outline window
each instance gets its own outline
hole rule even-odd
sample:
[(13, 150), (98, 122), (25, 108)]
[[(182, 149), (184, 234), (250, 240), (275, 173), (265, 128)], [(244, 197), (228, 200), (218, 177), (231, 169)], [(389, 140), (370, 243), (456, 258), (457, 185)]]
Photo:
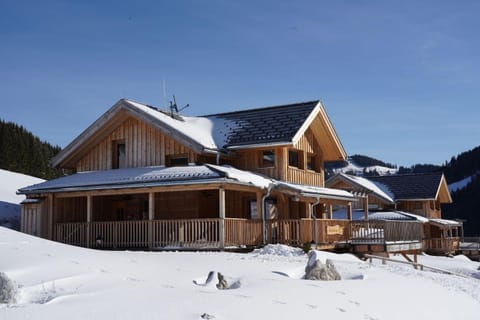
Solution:
[(188, 155), (182, 154), (178, 155), (167, 155), (166, 158), (166, 165), (169, 166), (187, 166), (188, 164)]
[(298, 169), (299, 165), (299, 152), (295, 150), (289, 150), (288, 155), (288, 160), (289, 166), (297, 167)]
[(264, 150), (262, 151), (261, 152), (261, 159), (260, 163), (261, 167), (274, 167), (275, 165), (275, 154), (274, 150)]
[(124, 168), (126, 167), (126, 146), (124, 141), (115, 141), (113, 142), (112, 155), (112, 167), (113, 169)]
[(316, 164), (316, 159), (315, 155), (311, 154), (308, 154), (307, 157), (307, 170), (317, 171)]

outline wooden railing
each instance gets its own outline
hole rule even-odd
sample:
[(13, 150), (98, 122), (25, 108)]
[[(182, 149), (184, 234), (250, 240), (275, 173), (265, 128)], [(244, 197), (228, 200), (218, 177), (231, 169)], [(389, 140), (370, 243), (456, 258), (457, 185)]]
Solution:
[(262, 244), (263, 239), (262, 236), (262, 221), (260, 220), (236, 219), (234, 218), (225, 218), (225, 246), (254, 246)]
[(460, 242), (458, 237), (454, 237), (450, 238), (440, 238), (424, 239), (423, 242), (423, 247), (425, 251), (435, 253), (452, 253), (456, 251), (459, 247)]
[[(193, 219), (120, 221), (81, 223), (56, 223), (55, 228), (55, 240), (74, 245), (87, 247), (110, 248), (218, 248), (224, 246), (255, 246), (263, 244), (262, 225), (262, 220), (237, 219), (231, 218), (221, 219)], [(332, 244), (340, 241), (373, 242), (406, 241), (421, 241), (423, 232), (421, 223), (397, 221), (360, 221), (315, 219), (281, 219), (265, 221), (267, 243), (280, 243), (292, 245), (300, 245), (314, 241), (320, 244)], [(225, 230), (223, 238), (220, 230)]]
[(323, 186), (323, 174), (308, 170), (299, 169), (294, 167), (287, 167), (287, 174), (286, 181), (295, 183), (312, 185), (317, 186)]
[(423, 238), (423, 230), (422, 223), (417, 221), (352, 221), (351, 226), (351, 238), (352, 242), (381, 243), (399, 241), (421, 241)]
[(151, 221), (153, 225), (152, 247), (159, 247), (163, 248), (167, 247), (202, 248), (216, 248), (220, 247), (220, 219), (215, 219), (193, 219), (171, 220), (157, 220)]
[(317, 186), (324, 186), (324, 177), (322, 173), (317, 172), (309, 170), (305, 170), (289, 166), (288, 167), (286, 172), (287, 176), (284, 178), (278, 176), (277, 168), (273, 167), (261, 168), (257, 168), (251, 171), (254, 171), (273, 178), (283, 180), (294, 183), (305, 184)]
[(280, 243), (292, 245), (301, 245), (305, 243), (313, 242), (325, 244), (331, 244), (340, 241), (345, 241), (349, 240), (350, 232), (350, 221), (346, 220), (312, 219), (290, 219), (286, 220), (270, 220), (266, 222), (267, 232), (267, 243)]
[(79, 223), (58, 223), (55, 225), (54, 240), (64, 243), (73, 245), (78, 246), (87, 247), (87, 236), (86, 238), (87, 230), (87, 222), (81, 222)]

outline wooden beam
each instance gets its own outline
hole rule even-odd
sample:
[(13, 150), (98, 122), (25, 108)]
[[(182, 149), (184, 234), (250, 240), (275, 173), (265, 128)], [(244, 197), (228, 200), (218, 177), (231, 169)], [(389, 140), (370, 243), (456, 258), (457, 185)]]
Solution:
[(222, 184), (218, 183), (210, 183), (208, 184), (179, 185), (169, 186), (162, 186), (139, 188), (111, 189), (105, 190), (75, 191), (77, 192), (67, 192), (55, 193), (56, 197), (61, 198), (75, 197), (86, 196), (121, 195), (126, 194), (136, 194), (154, 192), (164, 192), (187, 191), (212, 190), (218, 189)]
[(328, 204), (328, 215), (327, 219), (333, 219), (333, 206), (332, 204)]
[(54, 233), (53, 230), (54, 226), (53, 219), (54, 209), (53, 207), (54, 203), (54, 198), (53, 194), (49, 194), (48, 197), (48, 230), (47, 235), (48, 233), (48, 239), (53, 240)]
[(154, 220), (155, 206), (155, 193), (150, 191), (149, 195), (148, 214), (149, 212), (148, 232), (148, 243), (150, 248), (154, 247), (153, 246), (154, 235), (153, 232), (154, 231), (152, 221)]
[(368, 200), (368, 195), (365, 195), (364, 200), (364, 220), (368, 220), (369, 210), (368, 211), (369, 207)]
[(220, 244), (220, 248), (224, 248), (225, 246), (225, 189), (221, 188), (219, 190), (219, 212), (220, 224), (219, 228)]
[(257, 213), (257, 217), (260, 218), (261, 218), (262, 212), (262, 199), (263, 193), (261, 192), (257, 192), (256, 195), (256, 199)]
[(92, 196), (90, 195), (88, 196), (87, 197), (87, 214), (86, 221), (87, 219), (86, 234), (86, 241), (87, 247), (90, 247), (91, 243), (90, 234), (90, 224), (92, 220)]
[(350, 221), (352, 220), (352, 205), (350, 201), (347, 205), (347, 220), (351, 220)]

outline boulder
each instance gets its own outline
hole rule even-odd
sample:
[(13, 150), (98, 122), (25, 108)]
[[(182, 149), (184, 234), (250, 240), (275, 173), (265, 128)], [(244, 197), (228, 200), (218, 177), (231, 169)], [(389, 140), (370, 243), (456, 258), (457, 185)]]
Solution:
[(330, 259), (327, 259), (325, 264), (319, 259), (315, 251), (311, 251), (309, 254), (309, 259), (306, 266), (304, 279), (309, 280), (322, 280), (326, 281), (335, 280), (341, 280), (341, 276), (336, 269), (333, 263)]
[(8, 278), (6, 274), (2, 272), (0, 272), (0, 303), (8, 304), (15, 303), (16, 301), (17, 286), (16, 285), (10, 278)]

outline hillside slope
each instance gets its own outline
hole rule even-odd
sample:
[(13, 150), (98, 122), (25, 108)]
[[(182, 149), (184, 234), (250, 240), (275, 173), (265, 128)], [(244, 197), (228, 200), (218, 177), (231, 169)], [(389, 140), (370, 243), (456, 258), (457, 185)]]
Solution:
[(42, 182), (46, 180), (19, 173), (11, 172), (6, 170), (0, 169), (0, 181), (2, 182), (0, 185), (0, 225), (18, 230), (20, 225), (20, 215), (21, 209), (19, 203), (25, 199), (25, 195), (17, 195), (16, 192), (19, 188)]

